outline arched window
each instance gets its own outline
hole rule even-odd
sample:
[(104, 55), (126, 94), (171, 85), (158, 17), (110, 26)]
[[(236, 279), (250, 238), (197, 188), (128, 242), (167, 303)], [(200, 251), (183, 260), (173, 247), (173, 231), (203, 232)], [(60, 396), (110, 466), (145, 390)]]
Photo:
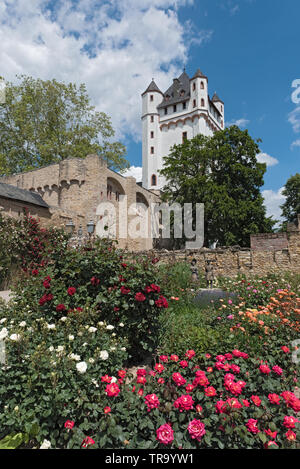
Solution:
[(156, 186), (157, 184), (157, 178), (155, 174), (154, 173), (151, 177), (151, 184), (152, 186)]
[(205, 107), (205, 102), (203, 98), (201, 100), (201, 107)]
[(193, 86), (193, 91), (195, 91), (196, 87), (196, 83), (194, 81)]
[(200, 88), (203, 89), (204, 89), (204, 83), (202, 80), (201, 83)]
[(193, 102), (193, 106), (195, 109), (196, 105), (196, 100), (194, 98)]

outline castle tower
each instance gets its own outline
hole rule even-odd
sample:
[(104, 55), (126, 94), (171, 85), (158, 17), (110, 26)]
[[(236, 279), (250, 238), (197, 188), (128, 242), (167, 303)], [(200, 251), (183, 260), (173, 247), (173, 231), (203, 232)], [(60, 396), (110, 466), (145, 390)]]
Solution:
[(142, 95), (142, 166), (143, 170), (142, 179), (142, 184), (144, 188), (158, 189), (159, 179), (158, 171), (159, 167), (159, 162), (158, 157), (160, 153), (160, 141), (159, 136), (160, 132), (159, 127), (159, 115), (157, 107), (162, 100), (163, 94), (157, 86), (153, 79), (146, 90)]
[(143, 149), (143, 187), (152, 190), (161, 190), (165, 184), (165, 179), (158, 173), (164, 166), (164, 157), (168, 155), (173, 144), (181, 144), (187, 139), (191, 139), (200, 134), (207, 136), (211, 136), (217, 131), (224, 129), (224, 102), (215, 94), (211, 100), (208, 93), (208, 79), (199, 68), (191, 79), (185, 71), (178, 77), (173, 79), (173, 83), (166, 92), (162, 93), (153, 80), (142, 95)]

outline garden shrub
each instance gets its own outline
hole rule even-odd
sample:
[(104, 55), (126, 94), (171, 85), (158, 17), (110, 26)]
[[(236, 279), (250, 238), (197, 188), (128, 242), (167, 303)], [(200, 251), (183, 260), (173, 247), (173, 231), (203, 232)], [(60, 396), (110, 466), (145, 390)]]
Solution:
[(17, 283), (14, 278), (18, 273), (18, 269), (28, 270), (37, 267), (44, 267), (51, 257), (52, 253), (56, 250), (61, 253), (66, 249), (68, 241), (68, 236), (63, 230), (55, 228), (47, 229), (40, 227), (39, 221), (29, 215), (26, 211), (22, 219), (16, 220), (10, 217), (2, 217), (0, 213), (0, 287), (7, 288), (11, 282)]
[(145, 353), (153, 352), (157, 342), (158, 320), (161, 310), (168, 307), (168, 303), (156, 281), (156, 267), (147, 257), (140, 257), (136, 263), (125, 263), (121, 254), (111, 242), (103, 240), (98, 242), (93, 247), (77, 249), (69, 249), (65, 251), (63, 257), (57, 250), (52, 253), (51, 263), (39, 269), (35, 268), (28, 272), (26, 277), (16, 290), (16, 308), (22, 308), (30, 304), (32, 317), (38, 317), (42, 314), (48, 321), (58, 320), (60, 317), (87, 307), (95, 311), (96, 321), (107, 321), (116, 327), (120, 322), (124, 324), (129, 344), (129, 353), (135, 356), (135, 360), (142, 359)]

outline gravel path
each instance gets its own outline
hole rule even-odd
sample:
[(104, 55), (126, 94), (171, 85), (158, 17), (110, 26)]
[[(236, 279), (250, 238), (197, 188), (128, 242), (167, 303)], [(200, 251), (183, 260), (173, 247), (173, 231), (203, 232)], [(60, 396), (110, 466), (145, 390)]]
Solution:
[(0, 291), (0, 298), (4, 299), (7, 303), (8, 302), (10, 298), (11, 292), (10, 290), (5, 290), (7, 291)]

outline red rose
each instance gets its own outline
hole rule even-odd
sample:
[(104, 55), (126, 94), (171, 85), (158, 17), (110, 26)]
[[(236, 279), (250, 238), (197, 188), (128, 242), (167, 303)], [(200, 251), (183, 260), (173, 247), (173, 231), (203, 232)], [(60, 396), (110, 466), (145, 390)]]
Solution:
[(124, 294), (128, 294), (130, 293), (130, 289), (129, 289), (124, 286), (123, 285), (120, 289), (121, 293)]
[(135, 299), (136, 301), (141, 302), (145, 301), (146, 299), (145, 295), (143, 293), (139, 292), (137, 294), (136, 292)]
[(60, 304), (56, 306), (56, 311), (58, 312), (67, 310), (66, 309), (66, 308), (64, 304)]
[(162, 296), (160, 296), (158, 300), (155, 301), (156, 306), (160, 308), (168, 308), (168, 303), (166, 299)]
[(113, 384), (108, 384), (106, 388), (106, 392), (109, 397), (113, 397), (118, 395), (120, 393), (120, 389), (118, 385), (115, 383), (111, 383)]
[(68, 429), (72, 429), (73, 428), (75, 423), (74, 422), (74, 421), (67, 420), (64, 425), (64, 427)]
[(94, 287), (95, 286), (99, 285), (100, 281), (97, 277), (95, 277), (95, 276), (91, 278), (91, 283)]
[(74, 287), (69, 287), (67, 291), (70, 296), (74, 295), (76, 292), (76, 288)]

